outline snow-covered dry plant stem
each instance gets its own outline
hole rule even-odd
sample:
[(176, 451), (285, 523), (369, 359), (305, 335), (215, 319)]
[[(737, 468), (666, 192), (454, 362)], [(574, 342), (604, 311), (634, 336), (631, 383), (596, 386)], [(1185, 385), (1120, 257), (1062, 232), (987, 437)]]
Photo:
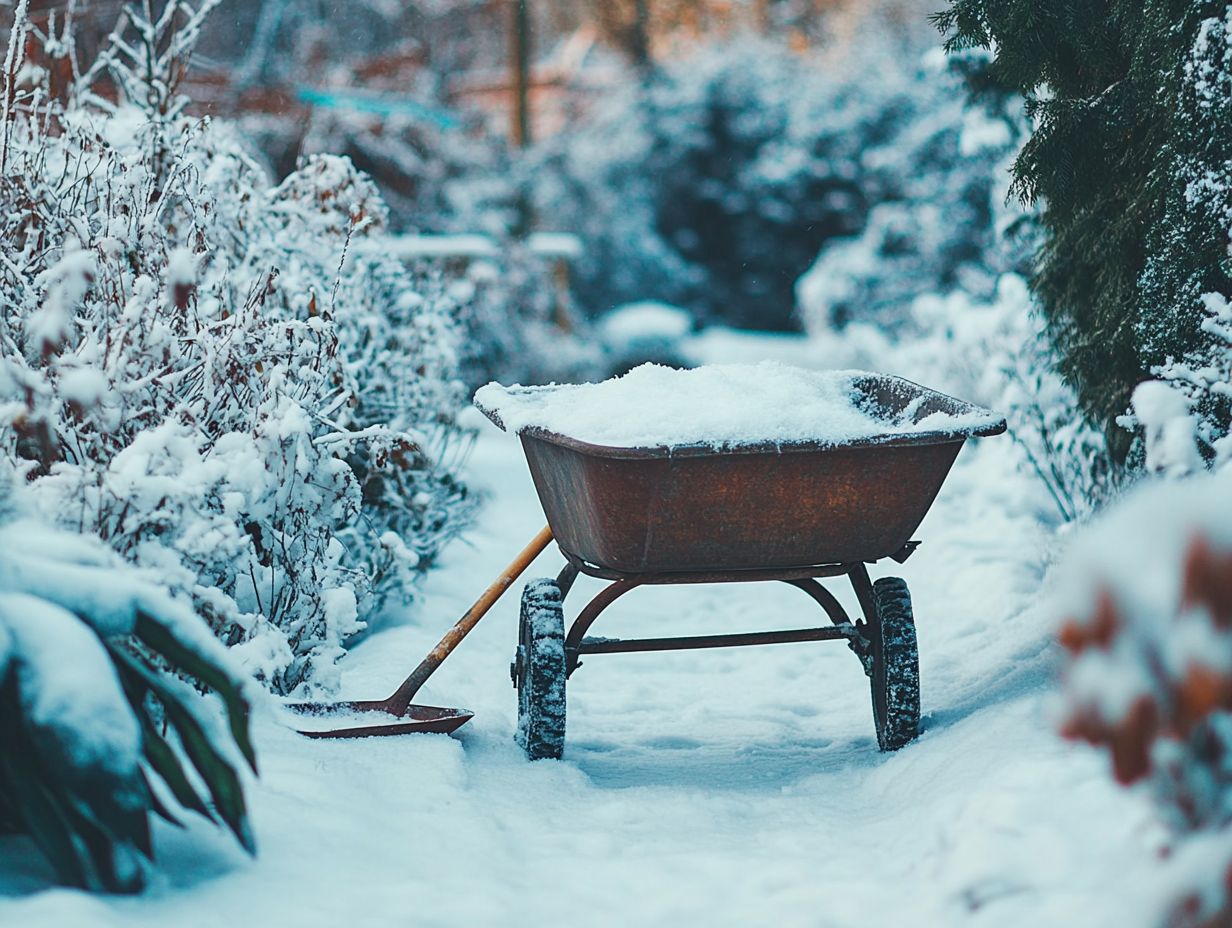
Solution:
[(936, 364), (962, 365), (969, 373), (972, 394), (1006, 415), (1010, 437), (1021, 453), (1024, 469), (1033, 474), (1045, 488), (1062, 522), (1082, 521), (1115, 492), (1121, 478), (1110, 460), (1103, 436), (1084, 418), (1075, 394), (1056, 369), (1056, 356), (1024, 280), (1016, 275), (1007, 275), (999, 281), (994, 299), (987, 305), (971, 305), (951, 316), (953, 305), (963, 299), (954, 294), (945, 302), (951, 310), (942, 310), (926, 297), (917, 304), (916, 315), (926, 333), (949, 332), (949, 338), (935, 344)]
[(345, 159), (319, 155), (274, 187), (227, 124), (189, 119), (175, 93), (208, 4), (134, 5), (87, 77), (111, 73), (120, 99), (106, 106), (80, 86), (64, 101), (43, 87), (12, 114), (9, 168), (0, 183), (0, 282), (4, 320), (0, 335), (0, 450), (32, 483), (34, 504), (56, 522), (101, 536), (131, 561), (158, 571), (169, 589), (184, 592), (253, 673), (281, 692), (331, 686), (345, 643), (385, 600), (409, 597), (417, 573), (462, 522), (470, 503), (453, 473), (466, 440), (453, 420), (465, 397), (456, 375), (459, 334), (448, 303), (415, 290), (398, 263), (376, 244), (384, 233), (385, 207), (371, 182)]
[(8, 40), (4, 62), (3, 87), (3, 99), (0, 112), (3, 122), (0, 140), (0, 176), (7, 170), (9, 144), (11, 136), (11, 123), (16, 85), (17, 69), (20, 62), (29, 25), (28, 14), (28, 0), (20, 0), (13, 14), (13, 23)]

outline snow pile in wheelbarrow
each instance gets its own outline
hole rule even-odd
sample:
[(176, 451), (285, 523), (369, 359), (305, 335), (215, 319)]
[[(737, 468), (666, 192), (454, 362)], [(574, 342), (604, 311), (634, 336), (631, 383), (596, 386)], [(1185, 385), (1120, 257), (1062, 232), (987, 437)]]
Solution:
[[(709, 365), (685, 371), (648, 363), (618, 377), (598, 383), (539, 386), (487, 384), (475, 394), (475, 404), (500, 426), (511, 431), (542, 430), (592, 444), (619, 447), (670, 447), (705, 445), (720, 448), (756, 444), (812, 443), (834, 445), (930, 433), (964, 436), (1000, 430), (1005, 420), (988, 410), (958, 401), (898, 378), (856, 370), (811, 371), (769, 361), (753, 364)], [(887, 384), (904, 402), (880, 406), (867, 386), (872, 382)], [(927, 409), (939, 405), (948, 407), (937, 412)]]

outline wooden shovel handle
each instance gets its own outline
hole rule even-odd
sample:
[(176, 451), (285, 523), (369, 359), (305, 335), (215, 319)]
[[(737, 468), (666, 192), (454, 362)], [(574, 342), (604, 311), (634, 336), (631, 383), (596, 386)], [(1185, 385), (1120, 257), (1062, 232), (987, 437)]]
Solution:
[(395, 715), (403, 715), (418, 691), (439, 666), (553, 539), (553, 534), (549, 526), (545, 526), (445, 635), (419, 665), (387, 700), (387, 711)]

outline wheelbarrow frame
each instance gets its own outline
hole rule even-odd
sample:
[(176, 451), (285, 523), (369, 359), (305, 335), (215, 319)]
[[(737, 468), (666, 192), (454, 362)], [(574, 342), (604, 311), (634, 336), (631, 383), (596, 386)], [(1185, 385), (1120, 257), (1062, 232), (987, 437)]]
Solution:
[[(563, 651), (563, 663), (546, 687), (559, 693), (560, 713), (546, 726), (560, 736), (525, 738), (522, 702), (531, 664), (541, 660), (530, 653), (536, 632), (528, 625), (527, 598), (546, 581), (532, 581), (524, 593), (519, 645), (509, 669), (512, 682), (519, 695), (519, 741), (532, 759), (562, 756), (564, 725), (563, 703), (565, 686), (586, 655), (689, 650), (842, 640), (857, 657), (870, 682), (878, 741), (883, 750), (896, 750), (917, 737), (919, 720), (918, 663), (914, 626), (906, 584), (899, 578), (883, 579), (907, 596), (905, 618), (910, 640), (907, 664), (887, 653), (886, 634), (875, 588), (864, 562), (791, 568), (627, 574), (588, 563), (562, 548), (566, 563), (551, 585), (560, 592), (555, 604), (564, 639), (546, 649)], [(825, 612), (831, 624), (813, 627), (703, 635), (627, 638), (592, 637), (588, 633), (602, 613), (624, 595), (642, 586), (739, 583), (780, 582), (800, 589)], [(571, 624), (564, 622), (564, 603), (580, 574), (611, 581), (588, 601)], [(853, 620), (832, 592), (818, 581), (846, 577), (852, 585), (863, 618)], [(908, 542), (892, 558), (901, 563), (911, 556), (919, 542)], [(536, 700), (534, 685), (527, 690), (532, 701)], [(912, 692), (901, 689), (908, 683)]]
[[(559, 641), (549, 642), (545, 653), (563, 649), (563, 662), (547, 686), (555, 694), (588, 655), (751, 646), (833, 640), (847, 642), (872, 682), (874, 711), (882, 748), (895, 749), (915, 737), (919, 717), (917, 652), (909, 592), (901, 578), (872, 581), (866, 565), (888, 558), (904, 563), (920, 542), (910, 540), (932, 504), (966, 439), (1004, 433), (1006, 420), (980, 408), (897, 377), (867, 374), (852, 381), (861, 404), (893, 422), (910, 415), (918, 425), (937, 412), (943, 426), (840, 442), (763, 442), (730, 446), (616, 447), (596, 445), (538, 427), (521, 428), (520, 437), (535, 487), (566, 564), (554, 582), (560, 593), (547, 597), (559, 628), (565, 600), (580, 573), (611, 582), (585, 605)], [(599, 616), (625, 594), (644, 585), (781, 582), (798, 588), (828, 615), (829, 626), (703, 635), (616, 639), (588, 635)], [(520, 700), (533, 662), (525, 653), (533, 638), (527, 616), (529, 587), (524, 595), (521, 642), (510, 672)], [(854, 620), (820, 580), (845, 577), (852, 584), (862, 617)], [(909, 681), (916, 695), (901, 706), (907, 730), (887, 735), (882, 722), (899, 710), (891, 704)], [(558, 756), (564, 742), (542, 748), (523, 743), (530, 756)], [(887, 631), (882, 602), (888, 597), (895, 617)], [(504, 429), (498, 410), (479, 408)], [(889, 654), (891, 633), (900, 652)], [(563, 737), (563, 713), (557, 721)]]
[[(567, 562), (556, 579), (563, 598), (568, 596), (579, 573), (611, 582), (588, 602), (570, 626), (565, 641), (566, 675), (570, 676), (581, 664), (582, 655), (737, 647), (833, 640), (845, 641), (870, 673), (872, 666), (872, 643), (864, 624), (876, 621), (872, 581), (863, 562), (784, 569), (680, 572), (625, 574), (586, 563), (562, 549)], [(587, 636), (601, 614), (624, 595), (641, 586), (769, 582), (778, 581), (802, 590), (827, 614), (830, 626), (718, 634), (625, 639)], [(865, 619), (853, 621), (837, 598), (818, 579), (845, 577), (850, 581)], [(917, 547), (918, 542), (909, 542), (894, 558), (902, 564)]]

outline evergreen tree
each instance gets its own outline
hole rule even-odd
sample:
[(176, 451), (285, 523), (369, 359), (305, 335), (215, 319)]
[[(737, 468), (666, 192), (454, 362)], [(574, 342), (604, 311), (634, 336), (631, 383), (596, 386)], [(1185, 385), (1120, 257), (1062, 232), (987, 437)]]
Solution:
[[(1232, 220), (1232, 5), (1221, 0), (953, 0), (949, 9), (935, 17), (951, 51), (979, 46), (993, 51), (989, 77), (1025, 96), (1035, 129), (1014, 165), (1016, 193), (1039, 208), (1043, 234), (1033, 280), (1066, 376), (1077, 389), (1085, 412), (1106, 425), (1123, 451), (1128, 445), (1123, 431), (1117, 441), (1113, 420), (1126, 410), (1133, 385), (1152, 376), (1152, 368), (1203, 351), (1211, 335), (1203, 329), (1202, 295), (1232, 293), (1229, 229)], [(1207, 415), (1227, 399), (1205, 397)], [(1226, 406), (1218, 416), (1227, 430)]]

